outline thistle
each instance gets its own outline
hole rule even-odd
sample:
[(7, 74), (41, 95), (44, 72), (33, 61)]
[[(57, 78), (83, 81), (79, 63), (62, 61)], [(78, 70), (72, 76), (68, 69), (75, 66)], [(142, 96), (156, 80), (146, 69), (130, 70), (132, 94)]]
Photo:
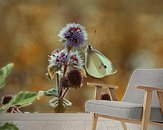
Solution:
[(48, 74), (46, 75), (52, 80), (55, 76), (56, 78), (56, 86), (53, 90), (52, 87), (50, 90), (44, 91), (44, 95), (47, 96), (54, 96), (54, 98), (49, 101), (49, 105), (53, 107), (55, 112), (60, 112), (67, 108), (67, 107), (71, 106), (71, 102), (70, 102), (66, 99), (65, 98), (66, 94), (68, 93), (70, 88), (80, 88), (82, 85), (83, 77), (80, 70), (84, 70), (84, 59), (81, 55), (78, 48), (84, 44), (86, 42), (87, 38), (87, 34), (85, 30), (85, 28), (78, 24), (73, 23), (71, 24), (67, 24), (66, 27), (62, 28), (59, 33), (58, 35), (63, 43), (65, 45), (63, 49), (55, 49), (49, 56)]
[(80, 88), (81, 87), (83, 78), (80, 71), (76, 69), (74, 69), (70, 71), (67, 76), (69, 82), (71, 87), (74, 88)]
[(77, 48), (85, 43), (88, 38), (87, 37), (87, 32), (86, 32), (84, 27), (79, 24), (71, 23), (69, 24), (67, 24), (66, 27), (62, 28), (59, 33), (58, 36), (60, 37), (60, 41), (62, 41), (63, 42), (65, 46), (70, 46), (76, 48)]

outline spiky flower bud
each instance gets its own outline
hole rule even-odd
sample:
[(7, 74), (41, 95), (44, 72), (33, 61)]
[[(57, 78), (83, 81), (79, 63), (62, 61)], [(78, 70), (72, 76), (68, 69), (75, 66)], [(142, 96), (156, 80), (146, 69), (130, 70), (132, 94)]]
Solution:
[(12, 98), (13, 97), (9, 95), (7, 96), (2, 97), (1, 102), (2, 105), (4, 105), (8, 103), (9, 103)]
[(72, 69), (67, 75), (68, 80), (70, 84), (70, 87), (75, 88), (79, 88), (81, 86), (83, 78), (80, 71), (77, 69)]
[(63, 88), (69, 88), (69, 83), (67, 77), (63, 77), (62, 79), (61, 77), (60, 83)]
[(111, 96), (107, 93), (105, 93), (101, 95), (101, 100), (111, 100), (110, 97)]

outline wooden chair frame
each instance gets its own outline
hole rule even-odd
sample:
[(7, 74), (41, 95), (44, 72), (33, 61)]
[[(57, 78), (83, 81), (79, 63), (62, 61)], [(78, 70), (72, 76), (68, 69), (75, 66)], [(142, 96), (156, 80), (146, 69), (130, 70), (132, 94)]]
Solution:
[[(157, 125), (163, 126), (163, 123), (154, 122), (150, 122), (149, 117), (150, 119), (151, 106), (152, 98), (152, 94), (154, 90), (155, 92), (156, 90), (159, 101), (162, 114), (163, 114), (163, 89), (154, 87), (142, 86), (138, 86), (137, 89), (141, 89), (145, 91), (144, 97), (143, 112), (142, 116), (142, 120), (132, 120), (116, 117), (104, 115), (99, 114), (95, 113), (93, 113), (93, 119), (92, 126), (92, 130), (96, 130), (96, 129), (98, 118), (99, 117), (107, 118), (120, 121), (124, 130), (127, 130), (127, 127), (125, 123), (128, 123), (141, 124), (141, 130), (147, 130), (148, 124)], [(112, 101), (118, 101), (118, 99), (115, 92), (118, 87), (116, 86), (108, 85), (104, 84), (92, 83), (87, 83), (87, 85), (91, 87), (95, 87), (95, 100), (99, 100), (101, 97), (101, 93), (102, 89), (108, 89), (108, 94), (109, 94)]]

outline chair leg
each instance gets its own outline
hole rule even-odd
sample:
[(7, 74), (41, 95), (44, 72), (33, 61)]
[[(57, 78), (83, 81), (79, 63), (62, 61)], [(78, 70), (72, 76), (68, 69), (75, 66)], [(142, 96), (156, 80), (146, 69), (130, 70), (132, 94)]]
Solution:
[(151, 106), (152, 96), (152, 91), (145, 91), (145, 95), (144, 98), (145, 96), (144, 100), (143, 113), (141, 124), (141, 130), (147, 130), (148, 125), (150, 117)]
[(122, 126), (124, 130), (127, 130), (127, 126), (126, 126), (125, 122), (121, 121)]
[(92, 129), (92, 130), (96, 130), (97, 123), (98, 119), (98, 115), (97, 117), (94, 112), (93, 116)]

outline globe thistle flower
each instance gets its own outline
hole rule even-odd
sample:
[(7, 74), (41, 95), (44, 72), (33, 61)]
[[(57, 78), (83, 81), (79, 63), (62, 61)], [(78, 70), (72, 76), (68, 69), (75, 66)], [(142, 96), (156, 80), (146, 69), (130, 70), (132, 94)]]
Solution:
[(67, 55), (65, 50), (54, 50), (50, 56), (49, 57), (49, 61), (48, 59), (49, 63), (48, 69), (49, 68), (53, 68), (55, 72), (56, 71), (57, 71), (62, 68), (62, 67), (67, 61)]
[(111, 96), (107, 93), (101, 95), (101, 100), (111, 100), (110, 97)]
[(3, 105), (7, 104), (11, 101), (12, 97), (13, 96), (7, 95), (9, 96), (5, 96), (1, 98), (1, 104)]
[(54, 72), (60, 71), (61, 72), (63, 71), (65, 64), (68, 64), (66, 65), (78, 68), (82, 68), (83, 64), (84, 66), (84, 62), (83, 60), (77, 51), (73, 51), (69, 52), (68, 56), (67, 54), (67, 50), (65, 49), (63, 50), (54, 50), (50, 56), (49, 55), (49, 59), (48, 62), (49, 60), (48, 70), (48, 74), (47, 76), (51, 78), (49, 79), (53, 79), (54, 75)]
[(69, 73), (68, 71), (67, 77), (70, 84), (70, 87), (75, 88), (79, 88), (81, 86), (83, 78), (79, 70), (75, 69), (72, 69), (72, 71), (71, 69)]
[(67, 78), (68, 77), (63, 77), (62, 79), (61, 77), (60, 84), (63, 88), (69, 88), (69, 82)]
[(71, 52), (68, 57), (68, 64), (71, 66), (78, 68), (82, 68), (83, 64), (84, 66), (84, 61), (83, 60), (77, 51), (73, 52)]
[(71, 23), (69, 24), (67, 24), (66, 27), (62, 28), (59, 33), (58, 36), (60, 37), (60, 41), (65, 42), (63, 43), (67, 46), (70, 46), (76, 48), (83, 44), (84, 44), (84, 42), (88, 39), (87, 36), (87, 32), (86, 32), (84, 27), (79, 24)]

